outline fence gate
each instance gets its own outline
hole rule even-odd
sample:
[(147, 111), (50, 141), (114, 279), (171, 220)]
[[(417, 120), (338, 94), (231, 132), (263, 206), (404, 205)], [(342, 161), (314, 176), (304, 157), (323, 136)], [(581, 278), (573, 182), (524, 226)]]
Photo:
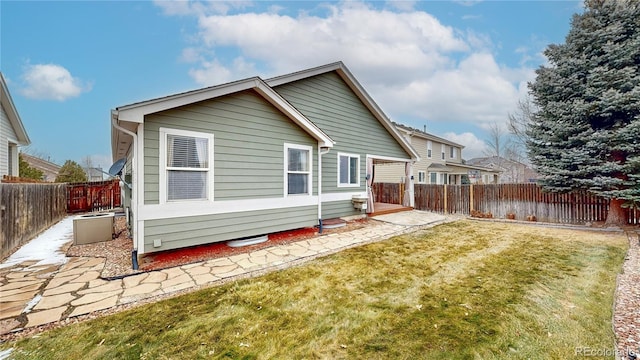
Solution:
[(67, 185), (67, 213), (100, 211), (112, 209), (121, 206), (121, 194), (118, 178), (110, 181), (78, 183), (71, 183)]

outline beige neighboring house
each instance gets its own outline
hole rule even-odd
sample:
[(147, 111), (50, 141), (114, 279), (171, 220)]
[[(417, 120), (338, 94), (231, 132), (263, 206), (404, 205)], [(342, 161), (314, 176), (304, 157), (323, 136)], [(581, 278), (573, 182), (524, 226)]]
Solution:
[[(463, 145), (448, 140), (402, 124), (394, 123), (397, 129), (411, 144), (420, 156), (420, 160), (413, 164), (413, 183), (418, 184), (457, 184), (470, 183), (497, 183), (499, 170), (489, 168), (481, 166), (476, 166), (463, 163), (462, 155)], [(404, 169), (401, 164), (388, 163), (376, 165), (374, 182), (403, 183), (405, 178)]]
[(43, 180), (47, 182), (54, 182), (59, 173), (61, 166), (51, 162), (25, 153), (21, 153), (21, 156), (24, 161), (28, 163), (30, 167), (39, 170), (43, 173)]
[(539, 175), (530, 167), (520, 162), (496, 156), (492, 156), (490, 157), (474, 158), (469, 160), (467, 163), (492, 169), (499, 170), (500, 174), (498, 178), (498, 183), (536, 183)]
[(18, 150), (19, 146), (26, 146), (30, 144), (30, 140), (28, 136), (13, 102), (3, 75), (0, 72), (0, 102), (1, 106), (0, 117), (0, 178), (6, 175), (11, 176), (18, 176), (19, 170)]

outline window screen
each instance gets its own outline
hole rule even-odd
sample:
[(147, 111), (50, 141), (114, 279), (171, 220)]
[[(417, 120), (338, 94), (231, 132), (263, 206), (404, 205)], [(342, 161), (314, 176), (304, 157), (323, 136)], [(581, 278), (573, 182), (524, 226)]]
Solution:
[(206, 199), (209, 167), (208, 160), (209, 156), (208, 151), (208, 143), (209, 139), (179, 135), (167, 134), (167, 200)]

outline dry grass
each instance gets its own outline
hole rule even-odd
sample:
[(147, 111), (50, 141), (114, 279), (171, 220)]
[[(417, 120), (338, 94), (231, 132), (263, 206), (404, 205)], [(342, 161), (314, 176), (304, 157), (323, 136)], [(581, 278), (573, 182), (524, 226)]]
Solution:
[(310, 264), (197, 292), (100, 319), (55, 330), (12, 344), (3, 344), (2, 349), (13, 345), (15, 358), (59, 359), (110, 359), (114, 358), (169, 359), (202, 358), (266, 359), (277, 358), (446, 359), (501, 358), (562, 359), (575, 357), (576, 348), (613, 349), (614, 343), (611, 327), (611, 311), (616, 275), (624, 258), (627, 242), (623, 235), (544, 228), (521, 225), (462, 221), (444, 225), (425, 231), (349, 250), (317, 260)]

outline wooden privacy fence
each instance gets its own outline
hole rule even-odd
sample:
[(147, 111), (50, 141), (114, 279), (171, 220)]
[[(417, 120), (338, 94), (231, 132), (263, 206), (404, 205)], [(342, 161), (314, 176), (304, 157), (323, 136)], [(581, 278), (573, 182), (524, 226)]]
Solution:
[(377, 202), (395, 204), (402, 204), (404, 194), (405, 184), (403, 183), (374, 183), (372, 187), (372, 192), (376, 203)]
[(67, 211), (70, 213), (99, 211), (112, 209), (121, 206), (121, 191), (118, 178), (111, 180), (98, 182), (72, 183), (67, 184)]
[[(607, 216), (609, 200), (584, 192), (576, 192), (564, 194), (550, 193), (543, 192), (541, 187), (535, 184), (497, 184), (475, 185), (437, 185), (415, 184), (415, 209), (446, 213), (471, 214), (471, 210), (487, 214), (491, 213), (494, 218), (506, 218), (508, 214), (513, 214), (516, 220), (526, 220), (530, 216), (535, 216), (538, 221), (562, 223), (580, 223), (600, 221), (605, 221)], [(376, 202), (386, 202), (400, 204), (395, 196), (399, 184), (385, 183), (377, 183), (374, 194)], [(640, 225), (640, 209), (627, 209), (627, 223), (633, 225)]]
[(16, 248), (35, 237), (40, 233), (66, 216), (66, 184), (33, 184), (1, 183), (0, 191), (0, 258), (5, 257)]

